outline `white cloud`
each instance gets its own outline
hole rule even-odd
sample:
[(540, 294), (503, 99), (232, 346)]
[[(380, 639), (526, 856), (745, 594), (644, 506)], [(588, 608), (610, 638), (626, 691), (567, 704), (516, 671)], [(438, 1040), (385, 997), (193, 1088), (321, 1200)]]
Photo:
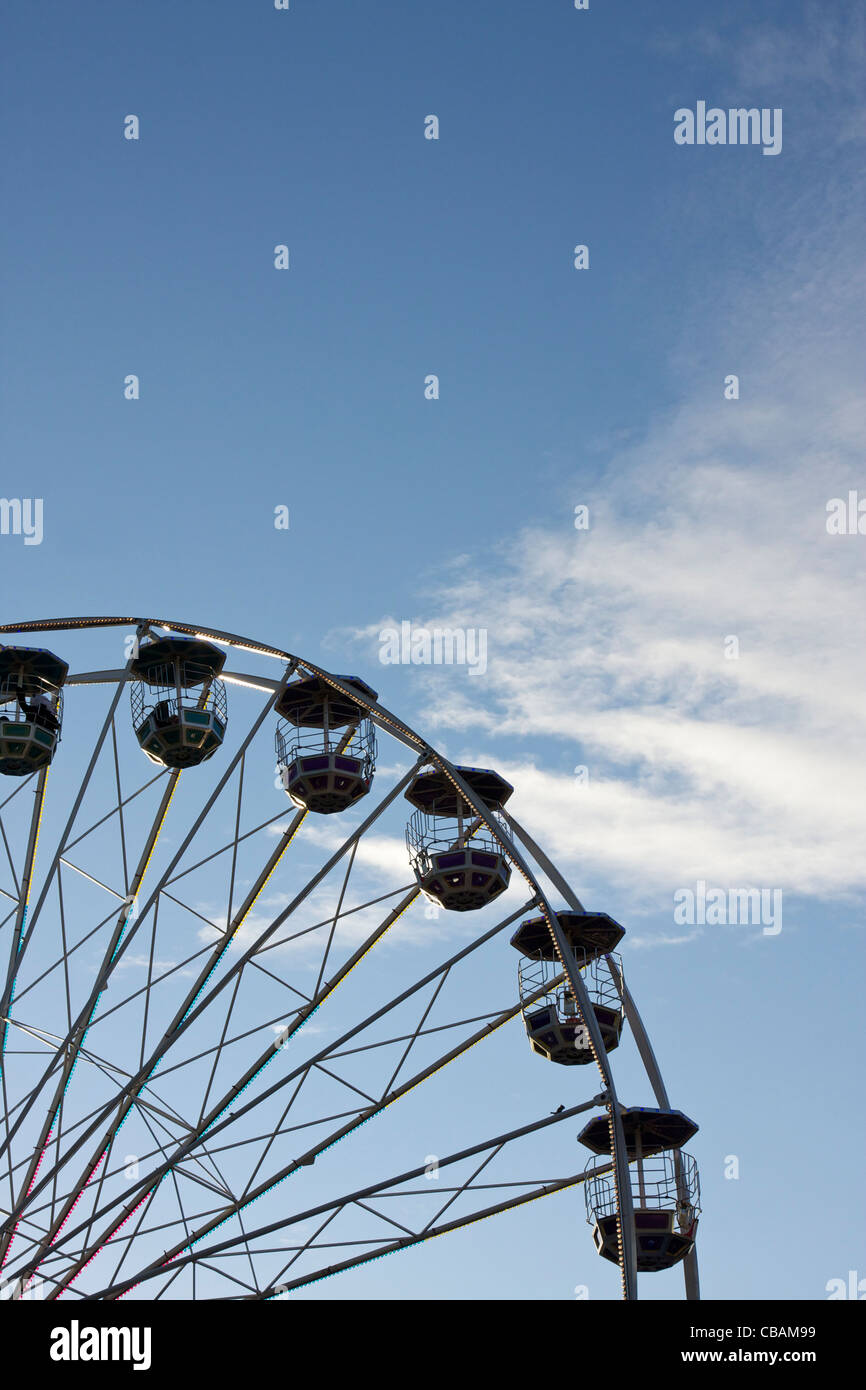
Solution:
[[(825, 504), (853, 488), (866, 498), (866, 418), (860, 374), (864, 276), (849, 247), (856, 244), (848, 202), (841, 203), (816, 257), (814, 230), (807, 228), (798, 255), (729, 302), (704, 353), (720, 363), (713, 379), (683, 377), (680, 406), (650, 422), (643, 439), (618, 448), (593, 496), (576, 482), (575, 499), (590, 504), (591, 528), (576, 532), (565, 504), (561, 526), (531, 527), (500, 551), (459, 569), (420, 619), (425, 625), (487, 627), (490, 669), (470, 685), (461, 673), (410, 668), (415, 689), (428, 705), (415, 724), (436, 740), (459, 730), (458, 760), (496, 766), (518, 789), (512, 807), (531, 833), (582, 885), (604, 877), (655, 903), (699, 876), (720, 884), (753, 884), (827, 896), (865, 890), (863, 780), (866, 769), (866, 632), (863, 597), (866, 536), (829, 536)], [(721, 381), (733, 360), (741, 378), (741, 399), (724, 401)], [(372, 651), (383, 617), (356, 634)], [(739, 659), (725, 659), (725, 638), (738, 638)], [(577, 786), (571, 768), (589, 766), (589, 785)]]
[(672, 946), (677, 946), (690, 943), (702, 935), (700, 929), (684, 935), (674, 936), (662, 934), (651, 936), (628, 936), (628, 946), (630, 950), (641, 949), (654, 949)]

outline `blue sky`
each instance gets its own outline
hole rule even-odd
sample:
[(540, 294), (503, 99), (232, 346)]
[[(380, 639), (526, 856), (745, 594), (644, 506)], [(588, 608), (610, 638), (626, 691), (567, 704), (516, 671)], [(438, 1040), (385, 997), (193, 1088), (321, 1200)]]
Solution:
[[(863, 19), (849, 6), (593, 3), (582, 13), (565, 1), (419, 5), (297, 1), (283, 14), (265, 0), (70, 6), (51, 0), (4, 17), (2, 181), (8, 210), (1, 231), (3, 495), (44, 499), (43, 544), (0, 536), (8, 621), (72, 613), (160, 615), (234, 631), (366, 676), (388, 705), (453, 758), (497, 767), (516, 785), (515, 810), (592, 908), (612, 912), (628, 929), (623, 958), (675, 1104), (694, 1116), (705, 1197), (700, 1263), (707, 1297), (824, 1298), (826, 1281), (866, 1267), (862, 1241), (861, 1122), (854, 1103), (862, 1076), (864, 537), (827, 535), (826, 502), (866, 486), (862, 460), (863, 274), (857, 251), (863, 211)], [(529, 1262), (536, 1297), (617, 1297), (616, 1274), (593, 1255), (579, 1195), (567, 1194), (314, 1289), (315, 1297), (525, 1296)], [(456, 1147), (526, 1120), (527, 1101), (584, 1100), (592, 1083), (531, 1058), (518, 1026), (498, 1059), (505, 1105), (475, 1052), (466, 1064), (466, 1110), (454, 1124), (445, 1092), (428, 1103)], [(488, 671), (381, 664), (378, 632), (403, 620), (487, 630)], [(674, 110), (707, 105), (783, 108), (783, 151), (675, 146)], [(674, 923), (673, 893), (702, 879), (725, 888), (758, 885), (784, 892), (784, 929)], [(119, 638), (75, 638), (76, 669), (120, 664)], [(417, 1114), (392, 1139), (412, 1154)], [(678, 1296), (667, 1275), (641, 1296)], [(575, 244), (589, 245), (590, 269), (572, 268)], [(122, 138), (127, 114), (140, 116), (140, 140)], [(123, 399), (127, 374), (140, 377), (140, 400)], [(289, 245), (290, 269), (274, 269), (275, 245)], [(574, 529), (575, 505), (590, 507), (590, 529)], [(423, 138), (429, 113), (440, 117), (440, 139)], [(439, 400), (424, 399), (427, 375), (440, 377)], [(739, 375), (739, 400), (723, 398), (729, 373)], [(274, 529), (276, 506), (290, 508), (289, 530)], [(740, 1157), (740, 1179), (723, 1178), (730, 1154)], [(427, 941), (426, 969), (449, 934)], [(72, 637), (50, 644), (72, 661)]]

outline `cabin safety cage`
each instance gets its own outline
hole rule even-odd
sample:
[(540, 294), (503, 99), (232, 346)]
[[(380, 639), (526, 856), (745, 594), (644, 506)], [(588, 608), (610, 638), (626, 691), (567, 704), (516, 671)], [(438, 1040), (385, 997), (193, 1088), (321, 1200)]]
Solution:
[(291, 681), (277, 700), (276, 713), (281, 716), (275, 735), (277, 765), (285, 791), (296, 807), (319, 814), (333, 814), (345, 811), (371, 790), (377, 750), (374, 728), (363, 707), (344, 692), (356, 690), (366, 699), (376, 701), (376, 692), (357, 676), (340, 676), (344, 691), (338, 691), (316, 676)]
[[(582, 1020), (577, 1000), (568, 985), (563, 983), (555, 965), (542, 957), (525, 957), (518, 964), (518, 984), (525, 1027), (533, 1051), (549, 1060), (568, 1065), (591, 1063), (594, 1059), (588, 1031)], [(618, 969), (616, 978), (607, 959), (575, 953), (576, 964), (582, 975), (589, 1000), (600, 1029), (606, 1051), (610, 1052), (619, 1045), (623, 1021), (622, 1002), (618, 987), (623, 978), (621, 958), (613, 953), (611, 963)]]
[(134, 681), (130, 691), (133, 726), (141, 748), (152, 762), (174, 769), (195, 766), (211, 757), (222, 744), (227, 724), (227, 702), (224, 684), (219, 678), (226, 654), (206, 640), (162, 635), (140, 644), (131, 666)]
[(2, 646), (0, 650), (0, 774), (21, 777), (49, 766), (60, 741), (63, 712), (63, 687), (68, 671), (67, 664), (47, 649), (18, 646)]
[[(672, 1103), (623, 967), (626, 930), (607, 912), (587, 910), (566, 878), (512, 812), (512, 785), (493, 768), (454, 764), (387, 706), (361, 676), (333, 674), (305, 657), (233, 633), (162, 618), (103, 616), (29, 620), (1, 625), (0, 675), (0, 824), (7, 862), (0, 871), (0, 1074), (8, 1119), (0, 1138), (0, 1271), (12, 1298), (36, 1297), (275, 1299), (525, 1204), (563, 1194), (562, 1240), (584, 1230), (571, 1199), (581, 1187), (596, 1252), (618, 1269), (621, 1297), (638, 1298), (638, 1276), (666, 1277), (681, 1266), (686, 1298), (699, 1298), (696, 1243), (701, 1191), (695, 1159), (683, 1149), (698, 1125)], [(516, 1095), (504, 1037), (511, 1026), (526, 1031), (524, 1065), (534, 1077), (506, 1129), (490, 1137), (473, 1129), (436, 1161), (446, 1180), (439, 1211), (413, 1206), (427, 1167), (383, 1158), (418, 1129), (389, 1129), (430, 1084), (458, 1094), (464, 1056), (486, 1056), (485, 1085)], [(629, 1043), (645, 1077), (637, 1106), (620, 1098), (613, 1066)], [(378, 1173), (356, 1171), (353, 1155), (371, 1121), (382, 1127)], [(510, 942), (519, 957), (512, 1000), (493, 999)], [(424, 931), (425, 919), (441, 911), (465, 914), (459, 934)], [(557, 1153), (561, 1175), (537, 1185), (538, 1154)], [(592, 1156), (575, 1171), (571, 1158), (577, 1140)], [(550, 1108), (549, 1080), (562, 1087), (563, 1104)], [(399, 1229), (383, 1201), (401, 1197)], [(393, 755), (375, 772), (379, 738)], [(52, 648), (23, 645), (51, 633)], [(133, 728), (121, 714), (128, 689)], [(107, 651), (96, 665), (80, 655)]]
[[(639, 1272), (660, 1272), (686, 1259), (694, 1251), (700, 1207), (700, 1186), (696, 1161), (680, 1148), (698, 1127), (680, 1112), (635, 1108), (622, 1113), (626, 1147), (630, 1162), (629, 1176), (636, 1240), (636, 1264)], [(578, 1138), (598, 1155), (588, 1162), (584, 1189), (588, 1221), (593, 1225), (593, 1238), (599, 1254), (617, 1264), (620, 1245), (619, 1199), (610, 1164), (601, 1158), (610, 1154), (609, 1137), (595, 1120), (590, 1122)]]
[(511, 868), (501, 840), (508, 832), (500, 811), (514, 789), (493, 770), (461, 767), (454, 769), (487, 813), (479, 817), (470, 798), (449, 778), (436, 770), (422, 772), (405, 792), (406, 799), (417, 808), (407, 824), (406, 837), (412, 867), (419, 886), (426, 896), (449, 911), (476, 911), (504, 893), (510, 883)]

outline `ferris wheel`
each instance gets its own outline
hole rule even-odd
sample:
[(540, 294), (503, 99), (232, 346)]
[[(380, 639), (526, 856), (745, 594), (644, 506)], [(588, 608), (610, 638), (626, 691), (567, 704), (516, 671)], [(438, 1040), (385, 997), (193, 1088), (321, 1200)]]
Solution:
[[(637, 1298), (638, 1275), (683, 1266), (686, 1297), (699, 1297), (695, 1243), (700, 1204), (697, 1168), (683, 1148), (698, 1126), (671, 1103), (620, 961), (624, 929), (604, 912), (587, 911), (556, 867), (506, 807), (514, 788), (494, 769), (455, 765), (380, 703), (367, 681), (232, 634), (159, 618), (85, 617), (2, 625), (0, 653), (0, 1276), (8, 1298), (272, 1300), (564, 1190), (582, 1188), (596, 1250), (619, 1268), (623, 1298)], [(498, 1098), (495, 1048), (522, 1019), (527, 1066), (556, 1073), (562, 1083), (593, 1077), (573, 1101), (540, 1114), (530, 1091), (495, 1135), (478, 1132), (478, 1106), (447, 1107), (482, 1073), (488, 1097)], [(625, 1105), (617, 1092), (610, 1059), (629, 1030), (655, 1104)], [(577, 1137), (587, 1160), (541, 1182), (516, 1177), (520, 1151), (562, 1155)], [(419, 1154), (415, 1139), (435, 1094), (436, 1129), (451, 1141), (448, 1153)], [(58, 651), (22, 644), (50, 631)], [(83, 669), (104, 646), (110, 655), (101, 668)], [(413, 1125), (388, 1128), (391, 1117), (409, 1111)], [(507, 974), (510, 997), (494, 997)]]

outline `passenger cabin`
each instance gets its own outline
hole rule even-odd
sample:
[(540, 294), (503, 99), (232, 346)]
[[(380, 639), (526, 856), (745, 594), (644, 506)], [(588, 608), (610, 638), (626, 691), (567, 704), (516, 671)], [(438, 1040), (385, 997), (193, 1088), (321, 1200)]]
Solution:
[(227, 705), (225, 687), (219, 676), (225, 662), (225, 652), (204, 639), (167, 635), (142, 643), (131, 667), (135, 680), (131, 689), (131, 699), (133, 727), (140, 746), (151, 761), (170, 769), (184, 769), (200, 764), (211, 757), (223, 743), (227, 724)]
[[(461, 911), (475, 910), (496, 899), (509, 885), (511, 868), (501, 844), (452, 779), (443, 770), (435, 769), (417, 775), (405, 793), (406, 799), (417, 808), (407, 827), (407, 844), (416, 881), (427, 896), (448, 910)], [(498, 813), (513, 791), (513, 787), (492, 770), (458, 766), (456, 771), (506, 835), (507, 830)]]
[(0, 648), (0, 773), (11, 776), (23, 776), (49, 766), (60, 740), (62, 720), (62, 689), (68, 674), (68, 665), (49, 650), (37, 648), (5, 646)]
[[(524, 1023), (533, 1052), (560, 1065), (585, 1065), (595, 1060), (587, 1025), (581, 1017), (578, 1003), (567, 981), (555, 984), (564, 971), (547, 918), (543, 915), (524, 921), (511, 938), (511, 944), (521, 953), (518, 980)], [(585, 985), (606, 1053), (618, 1047), (623, 1023), (622, 1001), (607, 959), (624, 935), (624, 929), (606, 914), (559, 912), (555, 917)], [(622, 963), (614, 956), (617, 972), (622, 980)]]
[[(300, 809), (320, 814), (342, 813), (370, 792), (372, 784), (377, 749), (373, 724), (367, 712), (367, 703), (376, 703), (378, 693), (358, 676), (339, 675), (335, 677), (350, 693), (341, 690), (317, 674), (289, 683), (275, 705), (281, 718), (276, 734), (277, 764), (283, 786), (292, 802)], [(352, 690), (366, 703), (362, 704), (352, 698)]]
[[(633, 1107), (620, 1111), (628, 1160), (635, 1226), (637, 1271), (659, 1272), (683, 1260), (695, 1246), (700, 1208), (700, 1186), (696, 1161), (681, 1148), (697, 1130), (697, 1125), (680, 1111)], [(605, 1114), (592, 1119), (577, 1138), (596, 1155), (587, 1166), (584, 1187), (588, 1220), (593, 1226), (593, 1237), (598, 1253), (615, 1264), (620, 1262), (620, 1232), (615, 1177), (611, 1169), (611, 1135), (609, 1117)]]

